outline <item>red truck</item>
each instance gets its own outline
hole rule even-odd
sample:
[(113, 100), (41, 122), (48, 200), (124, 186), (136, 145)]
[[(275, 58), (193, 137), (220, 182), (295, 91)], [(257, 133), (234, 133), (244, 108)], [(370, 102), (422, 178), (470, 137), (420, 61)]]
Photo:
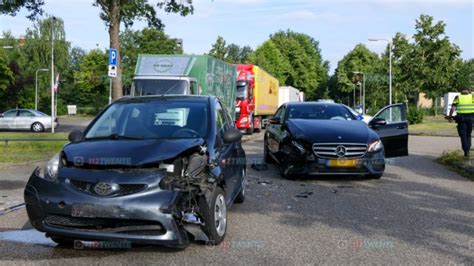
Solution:
[(237, 64), (237, 85), (235, 107), (236, 105), (236, 127), (241, 130), (245, 130), (248, 134), (252, 134), (255, 130), (258, 131), (266, 126), (268, 118), (274, 114), (278, 107), (278, 98), (279, 84), (278, 80), (257, 66), (250, 64)]

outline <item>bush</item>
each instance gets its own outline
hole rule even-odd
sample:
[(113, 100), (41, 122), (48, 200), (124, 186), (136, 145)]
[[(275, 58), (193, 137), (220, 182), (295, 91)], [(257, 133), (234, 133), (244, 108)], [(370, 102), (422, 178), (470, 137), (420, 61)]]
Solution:
[(408, 111), (407, 114), (407, 119), (410, 125), (411, 124), (418, 124), (423, 122), (424, 114), (423, 110), (419, 109), (415, 106), (410, 106)]

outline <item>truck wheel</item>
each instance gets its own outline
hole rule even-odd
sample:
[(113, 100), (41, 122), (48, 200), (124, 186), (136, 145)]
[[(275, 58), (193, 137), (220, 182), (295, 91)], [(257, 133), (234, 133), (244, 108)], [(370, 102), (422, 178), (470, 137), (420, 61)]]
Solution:
[[(256, 123), (259, 125), (256, 127), (254, 126), (255, 133), (256, 132), (260, 132), (261, 130), (262, 125), (261, 122), (261, 118), (259, 117), (255, 119), (260, 123)], [(255, 122), (255, 120), (253, 121)], [(255, 123), (253, 124), (255, 125)]]
[(221, 187), (217, 187), (214, 191), (211, 198), (210, 205), (207, 204), (205, 198), (201, 197), (199, 205), (203, 219), (205, 223), (202, 228), (204, 232), (205, 232), (209, 239), (208, 244), (214, 245), (218, 245), (224, 240), (226, 232), (227, 224), (227, 208), (225, 194)]
[(252, 122), (249, 122), (250, 127), (247, 129), (247, 133), (248, 135), (252, 135), (254, 131), (254, 125), (253, 116), (251, 120), (250, 121)]

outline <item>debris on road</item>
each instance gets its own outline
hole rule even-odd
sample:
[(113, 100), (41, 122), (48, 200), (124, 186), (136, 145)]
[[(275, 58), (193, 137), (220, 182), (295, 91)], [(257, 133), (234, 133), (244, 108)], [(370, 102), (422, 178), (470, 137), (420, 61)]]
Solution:
[(312, 195), (313, 195), (313, 192), (311, 191), (305, 191), (303, 192), (299, 193), (301, 194), (296, 195), (296, 197), (301, 198), (307, 198)]
[(264, 171), (268, 170), (268, 165), (264, 163), (262, 164), (253, 164), (252, 163), (251, 168), (257, 171)]
[(335, 189), (332, 189), (331, 191), (332, 193), (336, 193), (339, 192)]

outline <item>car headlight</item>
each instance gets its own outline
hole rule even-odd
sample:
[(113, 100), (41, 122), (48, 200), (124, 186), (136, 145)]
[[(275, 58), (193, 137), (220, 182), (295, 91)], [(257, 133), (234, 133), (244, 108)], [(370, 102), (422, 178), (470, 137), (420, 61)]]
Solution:
[(369, 143), (368, 152), (377, 152), (383, 149), (383, 145), (381, 141), (380, 140), (376, 140), (378, 141), (375, 141), (370, 144)]
[(298, 150), (301, 153), (305, 153), (306, 151), (303, 145), (297, 141), (295, 140), (293, 140), (292, 143)]
[(51, 158), (46, 165), (44, 175), (42, 178), (49, 181), (53, 182), (57, 179), (58, 175), (59, 166), (60, 154), (58, 153)]

